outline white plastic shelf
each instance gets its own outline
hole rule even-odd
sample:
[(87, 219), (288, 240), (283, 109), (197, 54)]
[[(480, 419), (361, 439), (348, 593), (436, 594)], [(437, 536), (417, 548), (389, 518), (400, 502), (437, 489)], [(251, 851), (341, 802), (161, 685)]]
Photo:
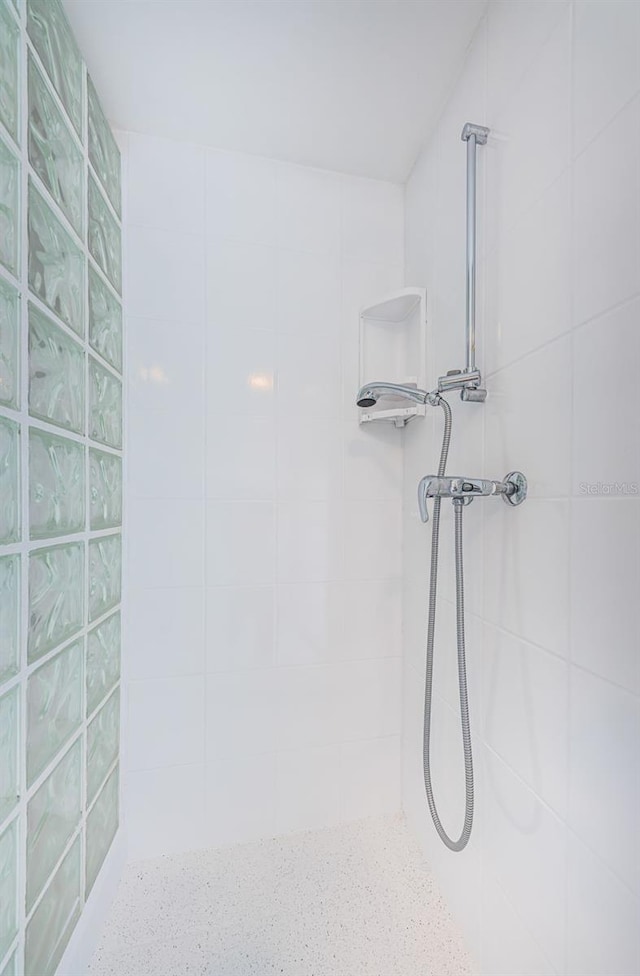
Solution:
[[(359, 373), (360, 387), (373, 382), (390, 382), (426, 388), (426, 288), (411, 287), (400, 290), (361, 310), (359, 335), (360, 361)], [(401, 428), (415, 417), (425, 415), (426, 407), (411, 403), (404, 398), (384, 397), (375, 406), (360, 409), (359, 420), (361, 424), (373, 422), (390, 422)]]

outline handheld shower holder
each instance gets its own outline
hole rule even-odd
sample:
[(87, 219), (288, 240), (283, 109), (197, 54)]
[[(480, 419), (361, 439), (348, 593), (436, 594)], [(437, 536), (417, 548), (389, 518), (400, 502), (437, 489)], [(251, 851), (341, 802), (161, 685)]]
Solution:
[(475, 368), (466, 370), (455, 369), (449, 371), (438, 379), (438, 392), (443, 393), (455, 390), (460, 390), (460, 397), (463, 401), (484, 402), (487, 396), (487, 392), (481, 385), (482, 381), (480, 369)]
[(422, 478), (418, 487), (418, 506), (421, 520), (426, 523), (429, 518), (427, 506), (427, 497), (450, 497), (455, 504), (468, 504), (476, 497), (485, 497), (499, 494), (504, 501), (513, 506), (519, 505), (525, 500), (527, 493), (527, 480), (521, 472), (515, 471), (507, 474), (503, 481), (494, 481), (489, 479), (428, 475)]

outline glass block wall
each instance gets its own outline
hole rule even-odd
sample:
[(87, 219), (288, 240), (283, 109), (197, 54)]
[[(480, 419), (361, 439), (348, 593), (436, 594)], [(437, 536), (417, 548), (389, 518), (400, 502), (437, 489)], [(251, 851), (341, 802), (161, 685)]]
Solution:
[(122, 511), (122, 358), (120, 186), (120, 155), (58, 0), (0, 0), (0, 975), (47, 976), (54, 973), (116, 833), (118, 827), (121, 527)]

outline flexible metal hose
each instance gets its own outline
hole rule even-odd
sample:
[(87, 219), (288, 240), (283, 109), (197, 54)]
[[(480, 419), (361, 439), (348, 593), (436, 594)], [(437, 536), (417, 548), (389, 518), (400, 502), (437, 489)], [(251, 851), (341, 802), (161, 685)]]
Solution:
[[(459, 694), (465, 773), (465, 813), (462, 831), (458, 840), (452, 840), (443, 828), (437, 809), (432, 787), (430, 752), (435, 624), (437, 596), (438, 558), (441, 497), (435, 496), (432, 518), (432, 537), (427, 631), (423, 756), (425, 790), (432, 819), (438, 835), (446, 846), (457, 853), (466, 847), (472, 830), (474, 806), (474, 789), (473, 766), (466, 671), (464, 612), (463, 543), (462, 524), (464, 502), (460, 499), (454, 499), (457, 651)], [(444, 432), (437, 476), (444, 477), (451, 436), (452, 419), (450, 406), (444, 398), (439, 397), (433, 401), (442, 407), (444, 415)]]

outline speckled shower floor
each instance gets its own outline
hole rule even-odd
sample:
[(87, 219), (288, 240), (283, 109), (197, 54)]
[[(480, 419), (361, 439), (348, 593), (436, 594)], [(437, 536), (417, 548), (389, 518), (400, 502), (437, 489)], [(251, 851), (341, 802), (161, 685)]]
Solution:
[(219, 850), (208, 850), (138, 862), (128, 866), (89, 972), (93, 976), (336, 976), (471, 976), (471, 962), (459, 933), (402, 817), (369, 819), (334, 828), (305, 832)]

